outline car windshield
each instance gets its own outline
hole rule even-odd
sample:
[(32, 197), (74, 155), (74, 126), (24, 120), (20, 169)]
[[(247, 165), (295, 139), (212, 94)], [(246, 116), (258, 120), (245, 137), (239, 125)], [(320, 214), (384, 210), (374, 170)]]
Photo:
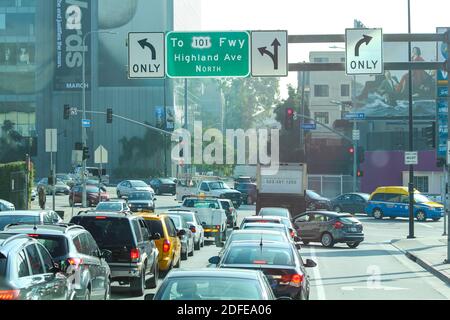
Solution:
[(131, 184), (133, 187), (148, 187), (148, 186), (145, 182), (141, 181), (132, 181)]
[(162, 184), (174, 184), (174, 182), (172, 180), (168, 179), (162, 179), (160, 180)]
[(67, 239), (63, 236), (41, 235), (33, 235), (33, 238), (37, 239), (49, 252), (54, 259), (57, 260), (61, 258), (64, 258), (68, 253), (68, 244)]
[(223, 261), (224, 265), (242, 264), (259, 265), (275, 265), (294, 266), (295, 264), (292, 252), (289, 248), (279, 247), (262, 246), (258, 245), (244, 246), (232, 246), (225, 255)]
[(416, 203), (424, 203), (432, 201), (425, 196), (421, 194), (414, 194), (414, 199)]
[(212, 277), (189, 277), (177, 278), (169, 280), (163, 289), (162, 293), (158, 293), (158, 299), (165, 300), (262, 300), (261, 286), (257, 280), (236, 278), (221, 278), (217, 276)]
[(4, 216), (0, 216), (0, 231), (2, 231), (6, 225), (11, 224), (38, 224), (40, 223), (39, 218), (38, 216), (33, 216), (13, 215), (8, 215)]
[(97, 187), (89, 186), (88, 185), (86, 189), (88, 193), (98, 193), (100, 189)]
[(98, 216), (99, 217), (83, 217), (79, 220), (76, 216), (73, 222), (82, 226), (91, 233), (99, 246), (99, 247), (110, 246), (130, 246), (133, 242), (133, 237), (128, 219), (102, 217)]
[(317, 193), (316, 192), (311, 190), (307, 190), (306, 193), (309, 198), (314, 199), (319, 199), (323, 197)]
[(117, 211), (121, 211), (123, 208), (121, 203), (102, 202), (98, 204), (96, 208), (97, 211), (113, 211), (111, 212)]
[(187, 222), (194, 222), (194, 218), (193, 215), (188, 213), (189, 214), (181, 213), (171, 213), (171, 216), (178, 216), (183, 217), (181, 218)]
[(223, 182), (217, 181), (219, 182), (213, 182), (209, 183), (209, 186), (211, 190), (226, 189), (230, 189), (230, 187)]
[(260, 216), (276, 216), (285, 217), (289, 217), (289, 212), (287, 209), (281, 208), (262, 208), (259, 213)]
[(339, 220), (345, 224), (350, 224), (359, 223), (359, 220), (353, 217), (349, 217), (351, 216), (347, 217), (340, 217)]
[(149, 192), (134, 192), (129, 195), (128, 200), (152, 200), (152, 194)]
[(245, 230), (249, 229), (266, 230), (285, 230), (285, 225), (283, 224), (275, 225), (277, 224), (268, 225), (260, 224), (256, 225), (248, 224), (244, 224), (241, 229)]
[(232, 233), (229, 239), (230, 243), (234, 241), (258, 240), (266, 240), (270, 241), (283, 242), (287, 241), (286, 237), (281, 233), (260, 233), (254, 232), (256, 233)]
[(162, 223), (160, 220), (147, 220), (146, 218), (145, 222), (147, 227), (150, 231), (152, 234), (159, 233), (163, 238), (164, 234)]
[(222, 207), (226, 210), (228, 210), (230, 207), (230, 203), (227, 201), (222, 201), (221, 199), (220, 203), (221, 201)]
[(206, 208), (219, 209), (219, 205), (217, 202), (217, 200), (209, 200), (191, 199), (186, 199), (183, 205), (184, 207), (195, 208)]

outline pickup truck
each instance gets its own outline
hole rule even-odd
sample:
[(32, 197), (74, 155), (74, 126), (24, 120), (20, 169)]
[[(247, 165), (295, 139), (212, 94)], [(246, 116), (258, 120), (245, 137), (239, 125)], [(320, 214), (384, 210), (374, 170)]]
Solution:
[(227, 234), (227, 218), (225, 210), (218, 198), (196, 197), (188, 197), (184, 199), (180, 210), (188, 210), (196, 213), (204, 230), (204, 238), (215, 238), (216, 245), (226, 240)]

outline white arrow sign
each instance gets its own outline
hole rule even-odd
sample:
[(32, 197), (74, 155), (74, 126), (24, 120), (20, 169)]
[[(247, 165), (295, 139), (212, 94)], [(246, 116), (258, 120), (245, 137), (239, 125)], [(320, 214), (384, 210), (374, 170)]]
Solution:
[(287, 31), (252, 31), (251, 37), (252, 37), (251, 57), (252, 69), (252, 77), (284, 77), (288, 75), (288, 38)]
[(384, 70), (383, 53), (383, 36), (382, 29), (346, 29), (346, 71), (347, 75), (360, 75), (364, 74), (368, 75), (373, 74), (382, 74)]
[(152, 32), (145, 33), (139, 32), (132, 32), (128, 34), (128, 49), (129, 53), (128, 68), (128, 77), (131, 79), (156, 78), (165, 78), (165, 35), (161, 32), (152, 33)]
[(94, 162), (97, 164), (104, 164), (108, 163), (108, 153), (106, 149), (101, 145), (96, 149), (94, 156)]

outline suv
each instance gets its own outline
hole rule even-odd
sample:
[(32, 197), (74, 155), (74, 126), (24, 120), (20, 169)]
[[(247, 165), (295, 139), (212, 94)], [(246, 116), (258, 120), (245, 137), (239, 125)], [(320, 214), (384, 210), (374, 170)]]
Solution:
[(111, 257), (111, 252), (107, 250), (100, 251), (95, 241), (89, 232), (81, 226), (66, 224), (59, 224), (55, 225), (44, 225), (40, 226), (28, 225), (20, 225), (7, 227), (4, 233), (15, 234), (25, 234), (39, 241), (50, 253), (53, 258), (59, 265), (61, 269), (68, 277), (75, 273), (75, 280), (80, 280), (73, 283), (75, 291), (75, 299), (80, 300), (100, 299), (109, 300), (111, 291), (111, 272), (106, 260)]
[(37, 241), (25, 235), (12, 235), (4, 233), (0, 233), (0, 300), (69, 300), (73, 295), (67, 278), (55, 264), (50, 254), (44, 246)]
[(126, 284), (130, 284), (130, 290), (133, 295), (143, 296), (145, 288), (155, 288), (157, 284), (159, 271), (158, 266), (158, 250), (153, 240), (159, 239), (160, 235), (151, 235), (142, 217), (132, 216), (126, 213), (119, 213), (88, 211), (82, 212), (72, 218), (71, 223), (77, 224), (82, 226), (91, 233), (101, 250), (110, 250), (112, 254), (108, 262), (111, 269), (111, 281), (118, 281), (121, 285)]

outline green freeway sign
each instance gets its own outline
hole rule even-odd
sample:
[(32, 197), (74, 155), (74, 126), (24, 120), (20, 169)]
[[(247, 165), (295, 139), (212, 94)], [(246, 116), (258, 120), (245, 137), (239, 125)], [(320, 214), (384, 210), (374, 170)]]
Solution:
[(249, 76), (251, 67), (250, 58), (250, 33), (243, 31), (236, 32), (230, 31), (228, 32), (169, 32), (166, 36), (166, 46), (167, 76), (174, 78), (218, 77), (245, 77)]

